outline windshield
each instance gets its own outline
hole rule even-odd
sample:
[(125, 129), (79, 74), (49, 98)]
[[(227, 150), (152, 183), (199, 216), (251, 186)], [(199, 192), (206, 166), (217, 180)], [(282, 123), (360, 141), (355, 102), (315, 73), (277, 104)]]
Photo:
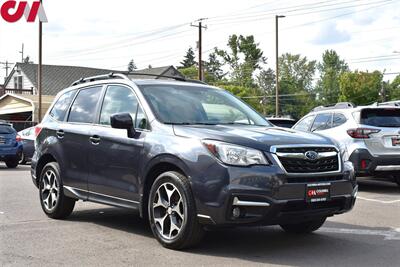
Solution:
[(373, 126), (378, 127), (400, 127), (400, 109), (390, 108), (386, 108), (388, 109), (365, 109), (361, 111), (360, 122), (361, 124)]
[(0, 134), (11, 134), (15, 133), (15, 131), (11, 126), (7, 125), (0, 125)]
[(203, 87), (175, 85), (163, 84), (165, 85), (143, 85), (139, 86), (143, 93), (147, 101), (150, 105), (158, 120), (167, 124), (204, 124), (208, 125), (227, 124), (254, 125), (265, 126), (271, 126), (265, 119), (252, 109), (241, 101), (226, 91), (207, 87)]

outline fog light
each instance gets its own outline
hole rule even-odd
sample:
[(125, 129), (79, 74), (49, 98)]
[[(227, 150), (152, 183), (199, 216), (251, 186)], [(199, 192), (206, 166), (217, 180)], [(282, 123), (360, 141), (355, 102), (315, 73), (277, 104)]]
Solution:
[(241, 214), (241, 212), (240, 208), (236, 207), (235, 207), (232, 212), (234, 218), (239, 218)]

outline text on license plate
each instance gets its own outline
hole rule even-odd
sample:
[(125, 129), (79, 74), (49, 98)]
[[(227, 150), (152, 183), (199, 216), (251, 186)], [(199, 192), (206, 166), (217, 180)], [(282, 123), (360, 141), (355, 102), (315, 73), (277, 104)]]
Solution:
[(321, 184), (308, 184), (306, 188), (306, 201), (311, 203), (328, 201), (330, 198), (330, 188), (331, 184), (329, 183), (325, 183)]

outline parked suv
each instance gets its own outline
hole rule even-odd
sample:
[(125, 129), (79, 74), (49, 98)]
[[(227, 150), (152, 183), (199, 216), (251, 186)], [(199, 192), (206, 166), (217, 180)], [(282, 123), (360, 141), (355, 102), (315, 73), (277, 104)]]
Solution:
[(202, 238), (204, 226), (272, 224), (278, 224), (288, 232), (311, 232), (317, 230), (329, 216), (349, 211), (354, 206), (357, 190), (352, 164), (343, 160), (340, 152), (330, 139), (321, 136), (273, 127), (264, 118), (243, 102), (222, 89), (183, 80), (134, 80), (121, 74), (111, 74), (81, 80), (59, 94), (40, 125), (36, 127), (36, 150), (32, 160), (32, 176), (34, 184), (39, 188), (40, 202), (44, 212), (50, 217), (58, 219), (67, 217), (72, 211), (76, 200), (90, 201), (137, 210), (142, 217), (148, 218), (154, 235), (161, 244), (168, 248), (181, 249), (193, 245)]
[(18, 135), (16, 131), (12, 126), (12, 125), (5, 122), (0, 121), (0, 161), (4, 161), (8, 168), (17, 168), (22, 152), (22, 147), (23, 147), (20, 136)]
[(332, 138), (346, 150), (348, 159), (353, 163), (357, 176), (369, 176), (373, 175), (379, 177), (391, 178), (400, 185), (400, 107), (387, 103), (382, 105), (376, 104), (369, 106), (364, 106), (356, 107), (350, 103), (339, 103), (333, 106), (321, 107), (316, 108), (296, 124), (292, 129), (303, 131), (314, 132)]

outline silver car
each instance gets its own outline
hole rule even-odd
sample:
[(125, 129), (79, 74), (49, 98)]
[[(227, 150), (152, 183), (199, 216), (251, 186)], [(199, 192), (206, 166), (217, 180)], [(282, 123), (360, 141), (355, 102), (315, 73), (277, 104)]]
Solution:
[(376, 104), (369, 106), (362, 106), (356, 107), (350, 103), (339, 103), (332, 106), (318, 107), (301, 119), (292, 129), (317, 133), (329, 137), (337, 142), (337, 144), (345, 153), (347, 159), (353, 163), (358, 177), (365, 176), (388, 177), (400, 185), (400, 107), (388, 104)]

